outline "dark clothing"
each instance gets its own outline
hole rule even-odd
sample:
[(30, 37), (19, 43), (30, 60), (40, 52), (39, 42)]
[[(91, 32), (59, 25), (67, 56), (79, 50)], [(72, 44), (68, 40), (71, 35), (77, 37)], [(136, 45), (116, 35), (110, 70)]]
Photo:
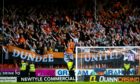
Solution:
[(29, 68), (27, 63), (23, 62), (22, 62), (20, 66), (20, 76), (23, 77), (28, 77), (28, 75), (29, 69), (28, 71)]
[(124, 75), (130, 75), (130, 67), (131, 69), (130, 64), (129, 62), (125, 62), (123, 67), (124, 71)]
[(26, 77), (26, 71), (20, 71), (20, 77)]
[(30, 70), (29, 68), (30, 76), (31, 77), (35, 77), (36, 76), (35, 73), (35, 63), (34, 65), (33, 63), (29, 65)]
[(130, 74), (130, 70), (124, 70), (124, 75), (129, 75)]
[(70, 70), (72, 71), (69, 71), (69, 76), (71, 77), (75, 77), (75, 74), (74, 70)]
[[(67, 64), (67, 67), (69, 71), (69, 76), (71, 77), (75, 77), (74, 65), (73, 61), (69, 61)], [(69, 64), (70, 62), (70, 66)]]
[(35, 75), (36, 77), (35, 72), (30, 72), (30, 77), (35, 77)]
[(29, 75), (29, 65), (27, 65), (26, 71), (25, 74), (27, 78)]

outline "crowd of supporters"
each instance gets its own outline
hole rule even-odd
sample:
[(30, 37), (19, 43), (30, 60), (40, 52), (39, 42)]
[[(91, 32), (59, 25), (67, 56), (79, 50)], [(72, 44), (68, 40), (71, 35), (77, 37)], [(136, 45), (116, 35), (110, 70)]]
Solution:
[(17, 6), (9, 6), (5, 7), (5, 13), (3, 19), (1, 16), (2, 20), (2, 26), (0, 28), (1, 33), (3, 30), (4, 44), (6, 45), (10, 45), (33, 51), (39, 54), (44, 54), (48, 51), (63, 52), (67, 49), (69, 52), (74, 51), (75, 46), (139, 46), (140, 44), (140, 8), (138, 7), (133, 7), (125, 4), (125, 5), (119, 2), (116, 2), (109, 6), (110, 7), (105, 7), (100, 4), (97, 10), (97, 15), (95, 20), (94, 6), (87, 8), (83, 6), (84, 7), (78, 8), (58, 8), (47, 6), (36, 6), (32, 7), (28, 6), (28, 7), (21, 6), (15, 7)]

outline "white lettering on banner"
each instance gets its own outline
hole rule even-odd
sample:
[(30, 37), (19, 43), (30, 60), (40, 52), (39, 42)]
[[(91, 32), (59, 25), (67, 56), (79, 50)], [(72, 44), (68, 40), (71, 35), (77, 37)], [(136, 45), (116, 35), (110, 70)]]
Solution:
[(35, 82), (33, 81), (42, 82), (43, 81), (42, 77), (21, 77), (21, 82), (28, 82), (26, 81), (31, 82)]
[(34, 59), (31, 54), (29, 54), (27, 60), (29, 60), (34, 61)]
[(49, 62), (53, 62), (54, 61), (53, 56), (52, 54), (48, 54), (49, 60)]
[(15, 57), (19, 57), (24, 60), (25, 59), (29, 60), (29, 61), (42, 62), (40, 61), (45, 62), (54, 62), (53, 54), (49, 54), (44, 56), (46, 57), (41, 56), (37, 56), (33, 57), (31, 53), (23, 52), (25, 51), (20, 52), (19, 50), (14, 49), (13, 55), (11, 56)]
[(21, 54), (20, 53), (19, 51), (14, 49), (13, 55), (11, 56), (16, 57), (17, 57)]
[[(69, 76), (69, 71), (66, 69), (56, 69), (56, 73), (55, 71), (56, 75), (57, 76)], [(88, 70), (84, 69), (82, 70), (77, 70), (75, 74), (78, 74), (78, 76), (85, 75), (91, 75), (92, 69), (86, 69)]]
[(56, 69), (55, 72), (56, 70), (55, 74), (56, 72), (56, 76), (69, 76), (69, 73), (67, 69)]
[(0, 72), (0, 75), (6, 76), (10, 76), (8, 75), (12, 76), (16, 75), (20, 75), (20, 72), (17, 71), (13, 72), (15, 71), (9, 72), (2, 71), (4, 72)]
[[(105, 74), (106, 75), (123, 75), (123, 69), (106, 69)], [(130, 75), (134, 75), (135, 71), (134, 69), (130, 69)]]
[(35, 61), (36, 62), (40, 62), (42, 60), (42, 56), (36, 56)]
[(50, 77), (44, 77), (44, 81), (50, 81)]
[(75, 80), (74, 77), (63, 77), (59, 76), (61, 77), (44, 77), (44, 81), (59, 81), (57, 80), (61, 81), (65, 81), (72, 80), (74, 81)]
[[(113, 52), (109, 54), (107, 53), (103, 53), (102, 51), (102, 54), (99, 50), (100, 53), (94, 54), (96, 53), (92, 54), (94, 53), (84, 53), (82, 54), (84, 58), (84, 61), (87, 62), (98, 61), (107, 60), (118, 59), (122, 57), (124, 55), (121, 55), (122, 53)], [(119, 54), (120, 54), (120, 55), (119, 56)]]
[(118, 82), (118, 78), (114, 77), (108, 77), (100, 76), (99, 78), (99, 82)]
[[(26, 59), (27, 58), (28, 60), (27, 55), (24, 56), (22, 51), (21, 53), (19, 53), (21, 57), (21, 59)], [(29, 53), (25, 53), (27, 54)]]
[(17, 82), (17, 77), (0, 77), (0, 82)]
[(100, 53), (99, 59), (101, 62), (102, 58), (102, 56), (103, 52), (102, 54)]
[(3, 75), (14, 75), (14, 72), (3, 72)]
[[(123, 69), (106, 69), (105, 73), (103, 74), (106, 75), (123, 75)], [(74, 73), (77, 74), (78, 76), (85, 75), (91, 75), (91, 74), (93, 70), (91, 69), (82, 69), (78, 70)], [(56, 76), (69, 76), (69, 71), (66, 69), (57, 69), (55, 70), (56, 72), (55, 71)], [(130, 75), (134, 75), (135, 70), (134, 69), (130, 69)]]
[(104, 60), (105, 60), (109, 59), (107, 58), (107, 54), (105, 54), (105, 56)]
[[(98, 59), (98, 57), (96, 56), (92, 56), (91, 61), (97, 61)], [(89, 61), (90, 61), (90, 60), (89, 59)]]
[(45, 56), (42, 62), (47, 62), (47, 58)]
[(79, 70), (75, 73), (79, 75), (77, 76), (86, 75), (91, 75), (92, 71), (93, 70)]
[(85, 57), (85, 61), (88, 62), (90, 61), (90, 54), (86, 54), (84, 55)]
[(20, 72), (16, 71), (15, 70), (15, 75), (20, 75)]
[(66, 81), (70, 80), (74, 81), (76, 79), (73, 77), (68, 77), (70, 76), (64, 77), (60, 76), (58, 77), (21, 77), (21, 82), (40, 82), (47, 81), (45, 82), (49, 81), (47, 82), (52, 81)]

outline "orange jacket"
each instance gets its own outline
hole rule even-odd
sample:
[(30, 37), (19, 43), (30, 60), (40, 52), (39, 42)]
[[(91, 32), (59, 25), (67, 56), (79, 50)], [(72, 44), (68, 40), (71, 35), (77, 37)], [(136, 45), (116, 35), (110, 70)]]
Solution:
[(73, 42), (69, 42), (68, 45), (69, 48), (73, 50), (74, 50), (75, 46), (75, 43)]
[(66, 50), (67, 53), (69, 54), (73, 54), (73, 50), (72, 49), (68, 47)]

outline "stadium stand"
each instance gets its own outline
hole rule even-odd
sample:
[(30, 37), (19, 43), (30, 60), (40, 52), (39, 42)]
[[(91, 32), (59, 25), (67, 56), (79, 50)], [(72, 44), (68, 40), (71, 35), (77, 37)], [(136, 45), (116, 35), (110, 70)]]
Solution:
[[(16, 5), (11, 5), (10, 3), (5, 6), (5, 12), (4, 17), (0, 16), (1, 20), (2, 18), (2, 22), (3, 28), (1, 25), (0, 30), (1, 32), (3, 29), (3, 41), (4, 45), (9, 45), (18, 47), (23, 49), (30, 50), (37, 53), (42, 55), (49, 51), (58, 52), (63, 52), (72, 45), (72, 49), (75, 53), (74, 48), (77, 46), (140, 46), (140, 10), (136, 3), (126, 4), (124, 4), (124, 2), (112, 0), (108, 3), (102, 3), (102, 1), (98, 3), (99, 5), (97, 9), (97, 19), (94, 18), (94, 5), (89, 4), (91, 0), (89, 0), (85, 6), (80, 7), (80, 5), (76, 7), (74, 4), (74, 6), (70, 5), (65, 8), (64, 9), (61, 5), (62, 3), (59, 4), (54, 2), (56, 5), (45, 4), (41, 5), (30, 5), (32, 4), (31, 0), (29, 5), (27, 6), (18, 4)], [(1, 35), (0, 39), (2, 39)], [(6, 65), (3, 66), (7, 67)]]

